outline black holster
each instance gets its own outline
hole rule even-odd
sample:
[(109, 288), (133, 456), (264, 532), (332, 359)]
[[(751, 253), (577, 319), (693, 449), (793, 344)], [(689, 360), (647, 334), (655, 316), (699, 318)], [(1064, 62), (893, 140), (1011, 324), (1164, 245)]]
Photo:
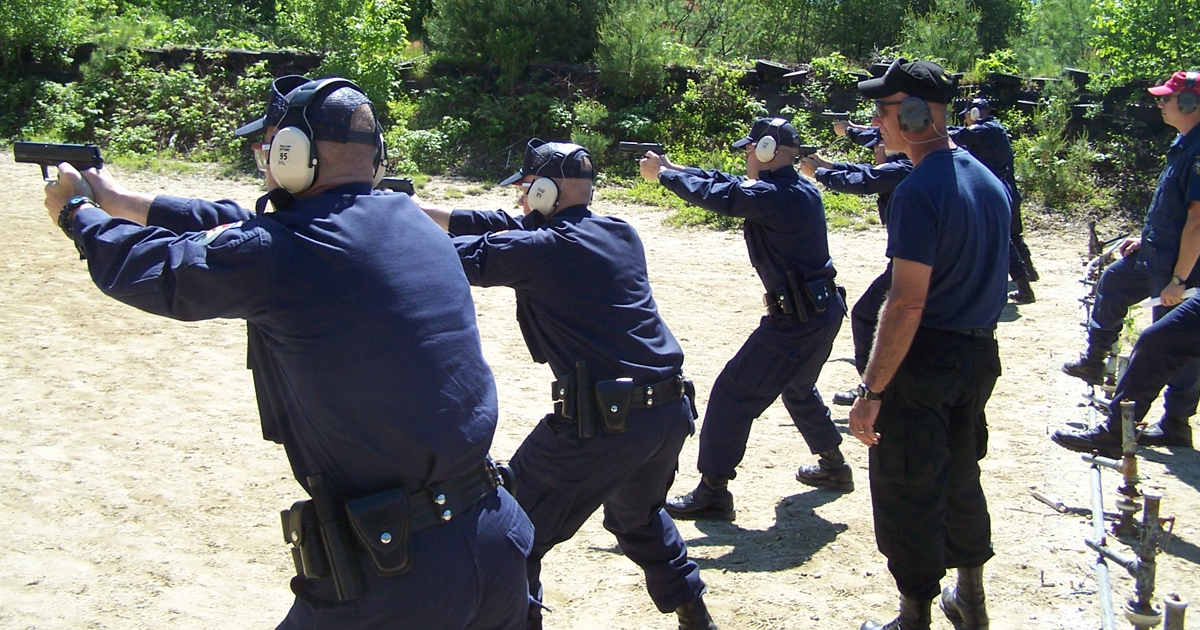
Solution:
[(346, 602), (357, 598), (362, 590), (364, 583), (358, 560), (357, 547), (339, 518), (338, 506), (330, 494), (321, 474), (308, 477), (309, 491), (313, 499), (295, 502), (290, 509), (281, 512), (285, 541), (292, 545), (292, 556), (298, 575), (309, 579), (332, 578), (339, 601)]

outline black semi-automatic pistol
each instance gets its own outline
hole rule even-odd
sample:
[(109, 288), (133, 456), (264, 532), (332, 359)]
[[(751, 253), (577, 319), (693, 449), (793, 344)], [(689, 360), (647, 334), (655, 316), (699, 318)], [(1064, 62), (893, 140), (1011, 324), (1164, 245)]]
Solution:
[(55, 144), (31, 142), (14, 142), (13, 147), (14, 161), (20, 163), (31, 163), (40, 164), (44, 181), (53, 181), (49, 175), (48, 167), (57, 165), (64, 162), (69, 163), (79, 171), (83, 171), (89, 168), (101, 169), (104, 162), (98, 146), (90, 144), (85, 145), (75, 144)]

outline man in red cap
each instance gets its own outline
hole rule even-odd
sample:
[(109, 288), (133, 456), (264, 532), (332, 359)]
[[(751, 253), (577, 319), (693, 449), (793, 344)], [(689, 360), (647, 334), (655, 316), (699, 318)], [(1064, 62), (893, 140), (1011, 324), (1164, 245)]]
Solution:
[[(1063, 365), (1063, 372), (1095, 385), (1103, 382), (1107, 356), (1120, 333), (1128, 307), (1154, 295), (1162, 299), (1151, 315), (1156, 322), (1185, 300), (1185, 288), (1200, 285), (1200, 266), (1195, 265), (1200, 249), (1200, 71), (1179, 71), (1161, 86), (1148, 89), (1157, 98), (1164, 122), (1180, 131), (1171, 145), (1140, 236), (1127, 239), (1118, 247), (1121, 258), (1107, 267), (1100, 280), (1088, 330), (1088, 351), (1078, 360)], [(1171, 375), (1164, 396), (1164, 414), (1160, 422), (1146, 429), (1137, 439), (1140, 445), (1192, 447), (1190, 417), (1195, 413), (1200, 392), (1200, 361), (1190, 361)], [(1099, 451), (1114, 456), (1121, 453), (1120, 429), (1103, 424), (1087, 431), (1057, 430), (1051, 438), (1062, 447), (1081, 452)], [(1125, 384), (1135, 390), (1146, 391), (1147, 385), (1136, 382)]]

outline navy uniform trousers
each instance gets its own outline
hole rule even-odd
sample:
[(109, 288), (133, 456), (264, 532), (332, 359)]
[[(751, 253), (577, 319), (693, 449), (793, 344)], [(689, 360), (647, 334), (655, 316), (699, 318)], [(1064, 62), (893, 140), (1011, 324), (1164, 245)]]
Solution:
[(815, 385), (821, 370), (828, 358), (845, 314), (845, 307), (840, 296), (830, 299), (825, 313), (801, 323), (792, 315), (771, 315), (762, 317), (760, 324), (718, 376), (712, 388), (700, 436), (698, 468), (702, 475), (712, 478), (733, 479), (736, 475), (736, 468), (743, 458), (753, 421), (782, 394), (784, 406), (813, 454), (823, 452), (840, 445), (842, 439)]
[[(1117, 260), (1106, 268), (1100, 279), (1089, 325), (1089, 356), (1094, 351), (1109, 351), (1118, 339), (1129, 307), (1152, 296), (1158, 296), (1170, 278), (1150, 275), (1135, 265), (1136, 256), (1128, 256)], [(1165, 413), (1168, 417), (1184, 420), (1195, 414), (1200, 393), (1200, 361), (1192, 361), (1178, 369), (1168, 380), (1164, 400)], [(1152, 317), (1156, 322), (1172, 310), (1167, 307), (1158, 306), (1153, 309)]]
[(869, 449), (870, 482), (877, 547), (888, 559), (889, 568), (902, 595), (919, 600), (929, 600), (941, 593), (939, 583), (948, 568), (975, 568), (992, 558), (989, 512), (981, 486), (978, 462), (987, 451), (987, 427), (984, 409), (1001, 369), (995, 338), (975, 338), (954, 332), (920, 328), (895, 376), (884, 391), (875, 427), (881, 440)]
[[(554, 546), (571, 538), (601, 504), (604, 508), (604, 527), (615, 535), (621, 551), (644, 571), (648, 591), (658, 610), (669, 613), (705, 593), (697, 563), (687, 558), (686, 545), (670, 516), (662, 509), (677, 469), (680, 449), (694, 430), (690, 401), (685, 397), (656, 409), (629, 411), (624, 432), (611, 435), (598, 428), (596, 437), (580, 439), (576, 422), (555, 414), (547, 414), (520, 446), (509, 463), (516, 479), (515, 495), (535, 527), (534, 545), (527, 562), (530, 595), (541, 601), (540, 571), (542, 558)], [(541, 611), (536, 605), (530, 609), (529, 628), (541, 628)]]
[(890, 260), (884, 272), (873, 281), (851, 309), (850, 318), (854, 351), (854, 362), (857, 372), (861, 375), (865, 373), (879, 320), (879, 314), (889, 294), (892, 281), (892, 266)]
[(415, 565), (409, 572), (390, 578), (379, 577), (364, 552), (360, 564), (366, 588), (357, 599), (338, 605), (332, 580), (293, 578), (294, 604), (277, 630), (394, 630), (400, 628), (418, 628), (432, 630), (522, 630), (530, 603), (526, 582), (519, 581), (533, 534), (516, 500), (502, 488), (449, 521), (414, 533), (410, 541)]
[(1197, 365), (1200, 360), (1200, 295), (1191, 298), (1180, 304), (1143, 331), (1136, 343), (1127, 369), (1117, 385), (1111, 407), (1114, 418), (1119, 418), (1119, 401), (1124, 400), (1134, 401), (1136, 417), (1139, 421), (1144, 418), (1149, 408), (1164, 386), (1178, 374)]

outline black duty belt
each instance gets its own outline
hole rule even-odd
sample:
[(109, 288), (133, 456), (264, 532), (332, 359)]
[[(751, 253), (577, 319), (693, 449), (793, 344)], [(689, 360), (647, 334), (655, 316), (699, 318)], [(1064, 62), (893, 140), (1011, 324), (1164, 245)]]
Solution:
[(426, 489), (410, 495), (410, 524), (412, 532), (417, 532), (442, 522), (450, 521), (454, 516), (469, 508), (481, 499), (492, 494), (501, 484), (500, 474), (494, 463), (489, 459), (478, 469), (442, 484), (435, 484)]
[(839, 292), (833, 279), (823, 279), (806, 282), (797, 282), (794, 274), (789, 271), (788, 282), (763, 293), (763, 303), (770, 315), (794, 315), (802, 322), (806, 322), (810, 315), (820, 316), (826, 311), (829, 302)]
[(636, 384), (631, 378), (591, 381), (587, 377), (586, 366), (579, 362), (574, 373), (552, 382), (552, 398), (557, 416), (577, 420), (580, 438), (589, 438), (595, 435), (597, 423), (608, 433), (620, 433), (624, 431), (626, 418), (629, 411), (639, 409), (649, 409), (679, 400), (686, 395), (694, 400), (694, 385), (681, 373), (659, 382), (648, 384)]
[(995, 328), (975, 328), (973, 329), (938, 329), (947, 332), (965, 336), (975, 339), (995, 339)]
[(409, 541), (413, 533), (450, 521), (482, 499), (493, 494), (502, 483), (499, 471), (490, 459), (474, 470), (441, 484), (435, 484), (412, 494), (402, 487), (344, 501), (333, 498), (326, 492), (320, 476), (308, 477), (313, 499), (297, 502), (281, 513), (285, 541), (293, 545), (292, 554), (298, 575), (310, 579), (332, 578), (339, 601), (354, 600), (364, 587), (357, 556), (364, 551), (371, 559), (378, 574), (387, 577), (402, 574), (412, 568), (413, 556)]

